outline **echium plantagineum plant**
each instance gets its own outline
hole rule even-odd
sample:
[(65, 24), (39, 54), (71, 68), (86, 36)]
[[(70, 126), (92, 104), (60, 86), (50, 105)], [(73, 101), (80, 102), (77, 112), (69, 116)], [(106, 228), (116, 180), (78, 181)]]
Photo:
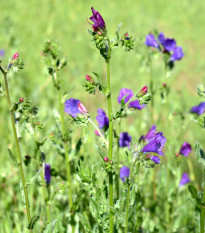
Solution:
[[(112, 105), (112, 94), (110, 82), (111, 79), (110, 68), (111, 55), (114, 49), (120, 46), (126, 51), (131, 51), (134, 47), (134, 39), (126, 32), (120, 38), (120, 25), (117, 30), (115, 38), (111, 39), (108, 34), (106, 24), (101, 14), (92, 7), (92, 14), (90, 23), (93, 30), (87, 29), (92, 38), (97, 48), (104, 59), (107, 67), (107, 77), (106, 84), (97, 73), (93, 72), (94, 76), (86, 75), (84, 87), (89, 94), (95, 94), (98, 89), (106, 97), (108, 108), (108, 116), (105, 110), (98, 108), (96, 118), (98, 127), (92, 119), (89, 112), (80, 100), (72, 98), (65, 100), (65, 112), (71, 116), (74, 122), (82, 127), (86, 127), (90, 124), (94, 127), (96, 135), (102, 139), (102, 145), (96, 147), (101, 157), (101, 168), (106, 172), (108, 179), (108, 191), (108, 195), (105, 195), (106, 199), (109, 198), (109, 204), (93, 194), (90, 181), (85, 177), (84, 170), (80, 170), (78, 174), (83, 183), (88, 183), (90, 187), (88, 193), (91, 204), (95, 203), (95, 207), (99, 206), (103, 206), (104, 211), (95, 209), (91, 211), (94, 218), (98, 224), (97, 228), (99, 232), (106, 232), (113, 233), (114, 229), (119, 225), (126, 233), (129, 231), (128, 226), (130, 202), (130, 192), (132, 185), (132, 178), (135, 172), (136, 166), (139, 173), (140, 164), (150, 168), (160, 163), (160, 158), (156, 155), (164, 155), (163, 150), (166, 140), (162, 132), (154, 132), (148, 143), (134, 143), (128, 132), (121, 132), (119, 136), (113, 126), (116, 121), (129, 115), (129, 108), (135, 111), (144, 109), (151, 99), (151, 94), (147, 92), (149, 87), (145, 86), (134, 93), (131, 89), (122, 88), (118, 97), (120, 107), (118, 111), (114, 112)], [(120, 170), (120, 165), (119, 157), (114, 156), (113, 150), (114, 146), (114, 142), (113, 134), (117, 140), (118, 147), (127, 147), (128, 159), (126, 163), (130, 166), (123, 166)], [(115, 195), (118, 198), (119, 186), (115, 191), (114, 186), (116, 176), (120, 178), (127, 187), (127, 194), (126, 199), (114, 199)], [(121, 213), (119, 218), (117, 204), (123, 200), (126, 207), (126, 213)], [(109, 206), (109, 217), (106, 211), (107, 205)], [(100, 190), (95, 192), (101, 192)]]
[[(205, 231), (205, 151), (203, 150), (201, 145), (196, 141), (195, 148), (194, 148), (196, 156), (198, 161), (201, 165), (203, 170), (202, 179), (202, 185), (201, 190), (203, 191), (197, 191), (197, 189), (194, 185), (190, 185), (188, 186), (191, 196), (194, 200), (195, 212), (195, 227), (197, 231), (197, 232), (204, 233)], [(205, 128), (205, 102), (201, 102), (200, 104), (191, 108), (191, 113), (197, 114), (197, 118), (193, 120), (202, 128), (202, 134)], [(205, 85), (201, 84), (197, 86), (197, 92), (200, 97), (205, 98)]]

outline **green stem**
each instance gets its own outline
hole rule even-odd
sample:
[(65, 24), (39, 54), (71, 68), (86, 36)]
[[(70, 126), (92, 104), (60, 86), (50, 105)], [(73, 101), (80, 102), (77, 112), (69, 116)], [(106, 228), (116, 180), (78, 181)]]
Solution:
[[(109, 160), (112, 160), (113, 142), (113, 130), (112, 111), (112, 106), (111, 97), (110, 78), (110, 65), (111, 51), (111, 47), (109, 37), (108, 39), (108, 43), (109, 45), (107, 58), (106, 62), (107, 66), (107, 97), (108, 107), (109, 125), (109, 141), (108, 156)], [(111, 173), (108, 174), (109, 178), (109, 203), (110, 207), (109, 214), (109, 224), (110, 222), (109, 228), (109, 232), (112, 233), (113, 233), (114, 225), (114, 215), (113, 210), (114, 206), (113, 199), (113, 174)]]
[(126, 222), (125, 233), (129, 232), (128, 231), (128, 225), (129, 211), (129, 201), (130, 197), (129, 199), (130, 193), (130, 185), (131, 185), (130, 181), (132, 177), (133, 169), (137, 161), (138, 156), (134, 161), (133, 165), (132, 165), (129, 178), (128, 185), (127, 195), (126, 210)]
[[(64, 111), (62, 101), (60, 88), (57, 88), (58, 95), (58, 99), (59, 103), (60, 113), (62, 129), (63, 145), (64, 143), (65, 157), (66, 161), (67, 175), (68, 186), (69, 202), (70, 208), (71, 208), (73, 204), (72, 197), (71, 177), (70, 164), (68, 153), (68, 147), (66, 137), (66, 131), (64, 115)], [(57, 73), (55, 73), (55, 80), (57, 80)]]
[[(117, 176), (116, 177), (116, 185), (117, 197), (117, 201), (120, 197), (120, 179), (119, 175)], [(119, 169), (120, 157), (120, 151), (119, 142), (119, 138), (117, 138), (117, 161), (118, 167)], [(120, 135), (121, 125), (121, 121), (119, 118), (119, 125), (118, 123), (119, 128), (118, 131), (119, 129), (119, 133)]]
[[(205, 223), (205, 206), (202, 206), (201, 208), (201, 212), (200, 225), (201, 229), (200, 233), (204, 233)], [(204, 169), (204, 177), (203, 181), (204, 185), (203, 198), (203, 203), (205, 203), (205, 167)]]
[(16, 146), (18, 159), (18, 163), (21, 176), (22, 183), (23, 187), (24, 194), (26, 205), (27, 216), (28, 222), (29, 223), (31, 219), (30, 212), (29, 202), (28, 198), (28, 194), (25, 177), (23, 168), (21, 156), (19, 144), (15, 123), (14, 114), (11, 110), (12, 108), (11, 100), (10, 99), (8, 83), (7, 78), (7, 72), (4, 71), (0, 65), (0, 70), (2, 71), (4, 78), (6, 93), (7, 101), (9, 106), (11, 119), (12, 127), (13, 132)]

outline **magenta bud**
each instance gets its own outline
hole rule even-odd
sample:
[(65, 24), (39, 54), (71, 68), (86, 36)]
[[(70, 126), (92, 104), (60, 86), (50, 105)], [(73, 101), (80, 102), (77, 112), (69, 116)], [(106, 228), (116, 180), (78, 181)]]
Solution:
[(13, 55), (12, 59), (15, 60), (19, 57), (19, 53), (17, 52)]
[(126, 33), (125, 36), (125, 38), (128, 37), (128, 33)]
[(88, 75), (85, 76), (85, 77), (88, 82), (93, 83), (94, 83), (94, 78)]
[(77, 106), (78, 108), (81, 113), (82, 114), (87, 115), (88, 112), (84, 105), (80, 102), (80, 104), (79, 102)]
[(108, 157), (104, 157), (104, 162), (108, 162)]
[(144, 86), (138, 93), (136, 96), (139, 98), (140, 97), (144, 96), (148, 91), (148, 87), (146, 86)]
[(165, 83), (163, 83), (163, 87), (166, 87), (168, 85)]
[(98, 136), (100, 136), (99, 132), (96, 130), (93, 132)]
[(98, 35), (102, 35), (102, 32), (100, 31), (98, 31)]
[(19, 102), (21, 103), (25, 100), (22, 98), (23, 97), (19, 98)]
[(149, 154), (144, 157), (149, 158), (152, 156)]
[(176, 153), (176, 157), (179, 157), (179, 153)]

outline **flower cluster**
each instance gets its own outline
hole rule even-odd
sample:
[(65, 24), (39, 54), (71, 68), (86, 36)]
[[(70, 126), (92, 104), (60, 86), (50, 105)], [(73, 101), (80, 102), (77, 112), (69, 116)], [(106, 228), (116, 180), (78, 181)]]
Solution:
[(183, 47), (176, 46), (176, 42), (175, 39), (166, 38), (162, 32), (158, 35), (158, 42), (156, 39), (154, 35), (153, 34), (149, 34), (146, 36), (146, 40), (145, 43), (147, 46), (156, 48), (161, 52), (169, 55), (169, 58), (171, 62), (182, 59), (184, 55), (182, 48)]
[(205, 111), (205, 102), (201, 102), (199, 105), (195, 106), (192, 107), (191, 110), (192, 113), (196, 113), (198, 115), (202, 115)]

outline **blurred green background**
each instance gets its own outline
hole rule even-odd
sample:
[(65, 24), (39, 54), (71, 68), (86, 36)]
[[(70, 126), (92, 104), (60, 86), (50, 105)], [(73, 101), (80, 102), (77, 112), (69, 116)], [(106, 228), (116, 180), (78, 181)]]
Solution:
[[(202, 101), (196, 94), (196, 85), (204, 81), (205, 61), (204, 57), (205, 37), (204, 24), (205, 1), (183, 0), (179, 1), (149, 0), (132, 1), (124, 0), (112, 1), (108, 0), (100, 1), (70, 0), (66, 1), (48, 0), (33, 0), (27, 1), (1, 0), (0, 21), (0, 49), (4, 49), (6, 53), (2, 63), (6, 65), (13, 54), (18, 51), (25, 62), (25, 67), (23, 71), (15, 75), (9, 81), (12, 102), (18, 101), (19, 97), (29, 97), (39, 108), (40, 118), (44, 120), (48, 131), (52, 129), (52, 120), (47, 119), (53, 114), (53, 108), (57, 107), (56, 95), (50, 79), (47, 75), (41, 53), (43, 40), (48, 39), (54, 41), (61, 46), (62, 54), (68, 58), (68, 65), (61, 73), (61, 77), (64, 81), (64, 92), (73, 89), (71, 97), (80, 99), (94, 118), (98, 108), (107, 109), (106, 102), (98, 92), (94, 97), (89, 95), (83, 91), (82, 83), (86, 74), (92, 75), (92, 71), (99, 73), (103, 80), (106, 76), (106, 68), (105, 63), (91, 40), (91, 36), (87, 33), (86, 28), (91, 28), (87, 21), (92, 14), (90, 9), (92, 5), (104, 18), (108, 32), (111, 38), (115, 37), (115, 32), (120, 22), (122, 23), (121, 34), (127, 32), (136, 38), (136, 48), (128, 54), (120, 48), (113, 50), (111, 65), (111, 85), (113, 93), (113, 108), (118, 109), (117, 97), (120, 89), (124, 87), (132, 89), (135, 93), (144, 85), (149, 83), (149, 71), (147, 67), (145, 57), (148, 50), (144, 44), (146, 34), (156, 29), (160, 32), (164, 32), (165, 36), (176, 39), (178, 46), (182, 46), (185, 56), (181, 61), (177, 61), (170, 83), (171, 87), (171, 106), (172, 112), (177, 111), (188, 113), (191, 107)], [(175, 143), (178, 139), (179, 145), (172, 147), (174, 155), (179, 149), (184, 140), (188, 141), (194, 146), (195, 139), (203, 143), (203, 136), (197, 125), (190, 119), (194, 118), (189, 115), (185, 123), (181, 124), (179, 118), (174, 122), (160, 117), (163, 111), (163, 107), (158, 96), (158, 104), (156, 104), (156, 122), (151, 122), (149, 114), (149, 108), (137, 113), (137, 119), (129, 118), (127, 124), (122, 123), (122, 129), (130, 132), (136, 142), (140, 135), (147, 132), (152, 123), (159, 123), (158, 131), (165, 131), (171, 128), (172, 136)], [(11, 177), (12, 164), (7, 154), (7, 145), (11, 146), (13, 142), (6, 99), (1, 96), (0, 115), (0, 138), (1, 142), (0, 153), (0, 177)], [(156, 82), (160, 89), (162, 83), (167, 81), (164, 77), (164, 65), (158, 56), (153, 63), (153, 71)], [(28, 136), (22, 140), (28, 144), (22, 149), (23, 153), (29, 153)], [(88, 142), (94, 140), (93, 131)], [(141, 122), (131, 124), (139, 118)], [(50, 161), (55, 159), (50, 154)], [(4, 81), (1, 74), (0, 82)], [(191, 160), (195, 160), (194, 153)]]

